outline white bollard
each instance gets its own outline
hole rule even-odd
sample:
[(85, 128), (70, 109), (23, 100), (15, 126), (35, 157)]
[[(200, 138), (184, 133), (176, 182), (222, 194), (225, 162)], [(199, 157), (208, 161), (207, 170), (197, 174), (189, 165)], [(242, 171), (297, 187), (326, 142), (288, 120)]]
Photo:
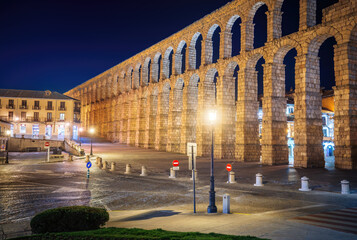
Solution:
[(341, 183), (341, 194), (350, 194), (350, 192), (349, 181), (345, 180), (342, 180)]
[(235, 172), (232, 171), (228, 173), (228, 183), (236, 183), (235, 176)]
[(142, 166), (142, 170), (140, 176), (148, 176), (147, 171), (147, 167), (146, 166)]
[(301, 189), (300, 187), (299, 191), (311, 191), (311, 189), (309, 187), (309, 178), (308, 178), (305, 176), (301, 178)]
[(131, 165), (130, 164), (126, 164), (126, 170), (124, 174), (131, 174)]
[(100, 161), (100, 157), (97, 157), (96, 160), (96, 164), (98, 165)]
[(113, 163), (112, 161), (111, 166), (110, 172), (111, 170), (112, 172), (115, 171), (115, 165), (116, 165), (114, 161)]
[(107, 169), (107, 165), (108, 165), (107, 161), (104, 161), (103, 164), (102, 169), (106, 170)]
[(230, 214), (230, 195), (228, 194), (224, 194), (223, 197), (223, 213), (226, 214)]
[(90, 160), (90, 156), (88, 155), (86, 155), (86, 162), (87, 164)]
[(264, 186), (262, 179), (263, 175), (261, 173), (257, 173), (256, 176), (256, 184), (255, 182), (254, 186)]
[(170, 174), (169, 178), (176, 178), (176, 172), (177, 171), (173, 170), (173, 168), (170, 168)]
[[(195, 181), (199, 180), (198, 179), (198, 171), (196, 170), (194, 170), (195, 174)], [(193, 180), (193, 177), (191, 176), (190, 180)], [(192, 172), (192, 171), (191, 170), (191, 172)]]

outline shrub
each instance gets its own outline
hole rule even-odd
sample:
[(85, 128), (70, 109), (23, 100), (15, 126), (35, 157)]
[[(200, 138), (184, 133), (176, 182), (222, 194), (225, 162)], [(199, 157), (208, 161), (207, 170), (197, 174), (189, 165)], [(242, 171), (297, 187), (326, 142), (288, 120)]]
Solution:
[(99, 229), (101, 225), (102, 226), (109, 220), (109, 216), (108, 212), (104, 209), (100, 208), (96, 208), (84, 206), (73, 206), (69, 207), (64, 207), (53, 209), (47, 210), (38, 214), (32, 219), (30, 224), (33, 233), (59, 232), (63, 232), (82, 231)]

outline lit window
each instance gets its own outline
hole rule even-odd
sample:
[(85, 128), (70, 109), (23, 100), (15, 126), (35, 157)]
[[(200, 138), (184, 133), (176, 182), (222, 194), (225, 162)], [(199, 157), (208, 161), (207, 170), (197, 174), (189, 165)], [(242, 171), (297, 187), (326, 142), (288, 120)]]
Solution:
[(65, 120), (65, 114), (64, 113), (60, 113), (60, 120)]
[(20, 127), (20, 134), (26, 134), (26, 124), (21, 124)]

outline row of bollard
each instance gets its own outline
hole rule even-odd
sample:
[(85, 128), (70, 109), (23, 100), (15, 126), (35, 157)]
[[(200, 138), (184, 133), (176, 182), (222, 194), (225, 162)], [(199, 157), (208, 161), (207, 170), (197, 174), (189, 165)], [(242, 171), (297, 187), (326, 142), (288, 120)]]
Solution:
[[(110, 164), (106, 161), (103, 161), (102, 158), (98, 157), (96, 159), (96, 164), (97, 164), (99, 168), (106, 170), (110, 165), (110, 168), (109, 170), (113, 172), (116, 171), (116, 164), (115, 162), (111, 162)], [(132, 174), (132, 169), (131, 164), (126, 164), (126, 169), (124, 173), (125, 174), (127, 175)], [(148, 176), (147, 166), (143, 166), (142, 165), (141, 172), (140, 176)]]

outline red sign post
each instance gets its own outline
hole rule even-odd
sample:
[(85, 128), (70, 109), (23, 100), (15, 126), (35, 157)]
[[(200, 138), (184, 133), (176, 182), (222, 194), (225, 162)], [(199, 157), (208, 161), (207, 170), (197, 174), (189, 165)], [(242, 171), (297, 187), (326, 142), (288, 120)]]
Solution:
[(49, 147), (50, 145), (50, 143), (49, 142), (45, 142), (45, 147)]
[(179, 165), (179, 161), (178, 160), (174, 160), (173, 162), (173, 166), (176, 167), (180, 166)]
[(226, 169), (229, 173), (232, 169), (232, 165), (231, 164), (228, 164), (226, 165)]

